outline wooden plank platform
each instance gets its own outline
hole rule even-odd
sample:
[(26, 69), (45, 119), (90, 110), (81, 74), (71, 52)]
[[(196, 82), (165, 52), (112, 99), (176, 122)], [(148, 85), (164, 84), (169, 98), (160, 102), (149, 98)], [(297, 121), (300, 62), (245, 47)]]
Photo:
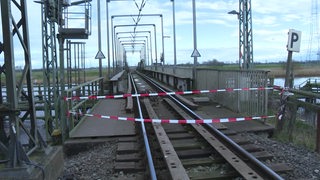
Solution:
[[(126, 136), (135, 135), (135, 131), (134, 122), (105, 119), (94, 117), (84, 117), (80, 122), (70, 133), (70, 138), (98, 137)], [(130, 117), (134, 117), (133, 113), (126, 113), (125, 108), (126, 103), (125, 99), (105, 99), (101, 100), (93, 107), (92, 114), (109, 115), (113, 116)]]

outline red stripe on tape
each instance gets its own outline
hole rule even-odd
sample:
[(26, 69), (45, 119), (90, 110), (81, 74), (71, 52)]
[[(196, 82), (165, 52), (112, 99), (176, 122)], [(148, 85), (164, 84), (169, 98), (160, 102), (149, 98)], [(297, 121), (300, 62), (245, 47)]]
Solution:
[(93, 114), (94, 117), (102, 118), (102, 115), (98, 114)]
[(196, 119), (196, 124), (203, 124), (204, 122), (204, 120), (198, 119), (197, 121)]
[(144, 119), (144, 122), (152, 122), (152, 119)]
[(161, 123), (170, 123), (170, 120), (166, 119), (161, 119)]
[(149, 96), (149, 94), (140, 94), (141, 97), (145, 97)]
[(114, 99), (114, 96), (112, 95), (106, 95), (105, 98), (108, 99)]
[(192, 93), (195, 94), (200, 94), (202, 92), (199, 90), (192, 90)]
[(175, 92), (175, 94), (180, 95), (185, 93), (182, 91), (177, 91), (179, 92)]
[(124, 98), (128, 97), (132, 97), (132, 94), (124, 94), (123, 96)]
[(92, 99), (97, 99), (97, 96), (95, 95), (90, 95), (92, 96), (88, 96), (88, 99), (94, 100)]
[(187, 123), (187, 120), (178, 120), (179, 125), (180, 124), (184, 124)]
[(161, 96), (166, 96), (168, 94), (165, 92), (159, 92), (158, 95)]
[(237, 118), (228, 118), (228, 121), (231, 122), (236, 122), (237, 120)]
[(128, 117), (127, 120), (130, 121), (135, 121), (135, 118)]
[(252, 117), (245, 117), (246, 122), (248, 120), (252, 120)]
[(228, 92), (231, 92), (235, 90), (232, 88), (226, 88), (227, 93)]
[(120, 119), (116, 116), (110, 116), (110, 119), (114, 119), (117, 120)]

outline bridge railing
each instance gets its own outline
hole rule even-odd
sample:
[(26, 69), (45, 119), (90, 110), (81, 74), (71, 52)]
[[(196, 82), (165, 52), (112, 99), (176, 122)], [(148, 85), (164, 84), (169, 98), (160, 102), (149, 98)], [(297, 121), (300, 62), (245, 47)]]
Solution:
[[(103, 79), (103, 77), (99, 78), (95, 79), (65, 90), (66, 94), (66, 98), (84, 96), (96, 95), (99, 93), (99, 89), (103, 87), (99, 87), (100, 84)], [(94, 102), (92, 102), (88, 99), (81, 100), (76, 98), (73, 98), (73, 100), (66, 101), (66, 105), (67, 111), (77, 112), (81, 111), (80, 112), (84, 113), (88, 110), (86, 109), (92, 107)], [(66, 123), (70, 132), (80, 120), (80, 115), (72, 115), (70, 113), (67, 119), (67, 123)]]
[[(259, 70), (222, 70), (203, 68), (196, 68), (196, 74), (195, 87), (199, 90), (221, 89), (230, 88), (248, 88), (267, 87), (268, 83), (268, 72)], [(266, 114), (268, 109), (267, 110), (268, 95), (267, 91), (258, 90), (260, 91), (245, 91), (223, 92), (208, 94), (208, 95), (212, 101), (220, 104), (236, 112), (251, 116), (258, 115)], [(145, 67), (146, 70), (159, 72), (167, 75), (171, 74), (176, 77), (180, 76), (185, 78), (189, 78), (193, 80), (192, 73), (192, 68), (188, 67), (177, 67), (174, 74), (173, 67), (161, 66), (156, 67), (154, 66)], [(187, 87), (182, 82), (181, 87)], [(222, 95), (218, 93), (225, 93)]]
[[(232, 88), (230, 89), (243, 88), (252, 88), (267, 87), (267, 72), (265, 71), (252, 70), (248, 71), (242, 70), (224, 70), (202, 69), (197, 69), (197, 76), (196, 87), (199, 89), (225, 89)], [(224, 92), (209, 94), (210, 99), (236, 112), (238, 112), (248, 116), (253, 116), (266, 114), (267, 110), (268, 94), (266, 90), (260, 90), (258, 91), (240, 91)]]

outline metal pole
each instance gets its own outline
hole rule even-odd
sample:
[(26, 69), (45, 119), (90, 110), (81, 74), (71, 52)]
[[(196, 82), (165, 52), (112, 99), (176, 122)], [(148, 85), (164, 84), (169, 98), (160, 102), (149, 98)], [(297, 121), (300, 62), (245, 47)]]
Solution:
[(150, 31), (149, 30), (150, 40), (149, 38), (150, 42), (150, 48), (151, 58), (150, 56), (151, 61), (149, 61), (149, 63), (147, 64), (151, 66), (153, 61), (153, 57), (152, 46), (152, 35)]
[(115, 52), (114, 48), (115, 50), (114, 38), (115, 34), (114, 36), (113, 23), (113, 19), (111, 16), (111, 34), (112, 38), (111, 36), (112, 40), (112, 63), (113, 69), (112, 67), (113, 71), (112, 74), (116, 73), (115, 72), (114, 62), (115, 60)]
[(317, 115), (317, 137), (316, 141), (317, 139), (316, 146), (316, 152), (319, 153), (320, 153), (320, 110), (318, 110)]
[(162, 62), (163, 64), (161, 65), (165, 65), (165, 61), (164, 50), (164, 36), (163, 23), (163, 19), (162, 15), (160, 15), (161, 19), (161, 23), (162, 37)]
[(173, 17), (173, 33), (174, 49), (174, 67), (173, 72), (175, 75), (176, 67), (176, 62), (177, 64), (176, 60), (177, 62), (176, 57), (176, 34), (175, 19), (175, 1), (173, 0), (172, 1)]
[(108, 54), (107, 52), (108, 64), (108, 77), (110, 80), (111, 76), (110, 61), (110, 49), (109, 34), (109, 14), (108, 5), (110, 1), (111, 0), (107, 0), (106, 3), (106, 13), (107, 29), (107, 50)]
[[(97, 6), (98, 16), (98, 49), (100, 53), (101, 51), (101, 20), (100, 5), (100, 0), (96, 1), (98, 2)], [(99, 56), (99, 77), (102, 77), (102, 60)], [(103, 80), (100, 80), (100, 89), (99, 94), (102, 95), (103, 93)]]
[(243, 66), (244, 66), (243, 68), (247, 70), (248, 68), (249, 70), (249, 58), (248, 58), (250, 51), (247, 49), (249, 48), (248, 45), (248, 36), (247, 32), (248, 28), (247, 21), (247, 2), (246, 0), (243, 4), (243, 12), (242, 10), (243, 14), (243, 38), (244, 42), (243, 49), (244, 55), (243, 53), (244, 58), (244, 62)]
[[(194, 46), (194, 50), (198, 49), (197, 48), (197, 39), (196, 24), (196, 7), (195, 0), (192, 1), (193, 11), (193, 32)], [(197, 60), (197, 56), (194, 57), (193, 72), (193, 87), (195, 90), (196, 86), (196, 72)]]
[(155, 70), (157, 70), (158, 63), (157, 58), (157, 43), (156, 30), (156, 26), (154, 25), (153, 24), (154, 28), (154, 32), (155, 38), (154, 36), (155, 44), (155, 61), (156, 63)]

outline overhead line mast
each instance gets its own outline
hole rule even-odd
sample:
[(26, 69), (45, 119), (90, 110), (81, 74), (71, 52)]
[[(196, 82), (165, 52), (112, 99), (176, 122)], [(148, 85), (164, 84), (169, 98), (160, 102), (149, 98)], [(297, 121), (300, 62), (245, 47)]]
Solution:
[[(310, 30), (309, 28), (310, 33), (309, 38), (307, 55), (306, 60), (309, 61), (316, 60), (319, 61), (320, 59), (320, 45), (319, 40), (320, 42), (319, 33), (319, 25), (318, 4), (318, 0), (311, 0), (311, 7), (310, 12), (311, 10), (310, 23)], [(314, 48), (318, 48), (316, 50), (316, 52), (314, 52)], [(316, 54), (316, 59), (315, 59), (314, 54)]]
[(251, 0), (239, 0), (239, 50), (240, 54), (239, 55), (239, 59), (240, 59), (242, 64), (240, 64), (241, 69), (251, 69), (253, 64), (253, 43), (252, 22), (252, 15)]

